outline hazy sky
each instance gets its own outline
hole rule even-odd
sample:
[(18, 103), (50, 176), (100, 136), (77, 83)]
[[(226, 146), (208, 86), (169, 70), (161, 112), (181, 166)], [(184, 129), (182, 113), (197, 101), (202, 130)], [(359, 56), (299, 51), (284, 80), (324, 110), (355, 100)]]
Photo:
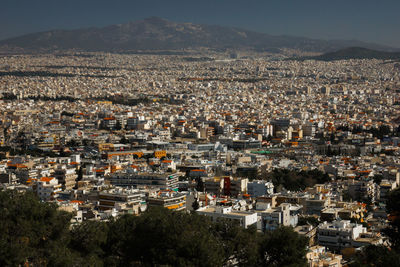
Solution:
[(56, 29), (70, 29), (95, 26), (103, 26), (133, 21), (153, 16), (160, 17), (179, 22), (187, 22), (233, 26), (276, 35), (293, 35), (326, 39), (355, 39), (374, 42), (389, 45), (400, 48), (400, 0), (232, 0), (140, 0), (34, 0), (0, 0), (0, 40), (28, 33)]

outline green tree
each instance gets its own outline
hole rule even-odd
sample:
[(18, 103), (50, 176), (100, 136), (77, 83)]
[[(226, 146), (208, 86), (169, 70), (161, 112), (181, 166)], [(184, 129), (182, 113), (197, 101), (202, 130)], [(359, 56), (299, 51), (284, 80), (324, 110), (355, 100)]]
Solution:
[(56, 205), (51, 203), (43, 203), (39, 202), (35, 195), (29, 192), (25, 193), (21, 193), (14, 191), (0, 191), (0, 230), (1, 234), (0, 243), (0, 266), (15, 266), (24, 264), (27, 261), (35, 265), (67, 265), (72, 262), (71, 251), (65, 246), (69, 241), (68, 229), (70, 221), (71, 215), (65, 212), (58, 211)]
[(116, 219), (109, 222), (108, 240), (105, 251), (107, 256), (106, 261), (111, 265), (120, 265), (124, 264), (127, 265), (131, 261), (136, 258), (140, 258), (134, 251), (136, 247), (135, 240), (135, 231), (138, 219), (137, 217), (130, 215), (124, 215)]
[(92, 141), (88, 139), (84, 138), (83, 140), (82, 138), (82, 144), (84, 147), (91, 146), (93, 145), (93, 141)]
[(324, 183), (330, 181), (329, 175), (318, 170), (302, 171), (298, 171), (283, 169), (274, 169), (271, 173), (265, 174), (259, 178), (264, 179), (271, 180), (275, 187), (278, 188), (282, 186), (287, 189), (292, 191), (296, 191), (303, 190), (307, 187), (311, 187), (317, 184)]
[(391, 243), (391, 247), (397, 251), (400, 252), (400, 188), (396, 188), (398, 189), (391, 191), (387, 199), (386, 206), (387, 213), (389, 214), (389, 226), (384, 231), (389, 238), (389, 239)]
[(383, 179), (383, 176), (378, 174), (376, 175), (374, 175), (373, 179), (374, 183), (378, 184), (379, 185)]
[(196, 198), (195, 200), (192, 204), (192, 207), (195, 212), (198, 208), (199, 209), (200, 206), (198, 201)]
[(67, 148), (68, 147), (74, 147), (78, 146), (78, 142), (74, 139), (72, 139), (70, 140), (66, 143)]
[(120, 143), (123, 144), (129, 144), (129, 140), (124, 136), (120, 139)]
[(115, 127), (115, 130), (121, 130), (122, 128), (120, 121), (117, 120)]
[(81, 224), (74, 226), (71, 231), (71, 237), (70, 248), (78, 252), (82, 258), (83, 262), (90, 263), (91, 266), (101, 266), (103, 263), (103, 259), (105, 255), (104, 248), (106, 246), (108, 234), (108, 226), (105, 222), (90, 221), (86, 221)]
[(126, 214), (108, 222), (86, 221), (78, 225), (70, 226), (71, 214), (59, 211), (56, 204), (40, 202), (33, 193), (19, 193), (15, 191), (0, 191), (0, 261), (0, 266), (18, 266), (27, 263), (37, 266), (198, 266), (225, 266), (233, 264), (240, 266), (300, 266), (304, 264), (306, 238), (301, 237), (290, 228), (283, 227), (266, 234), (258, 233), (254, 226), (244, 230), (236, 221), (222, 220), (215, 223), (209, 217), (181, 212), (175, 212), (162, 208), (152, 208), (138, 216)]
[(400, 266), (400, 255), (384, 246), (380, 245), (381, 246), (370, 245), (364, 248), (363, 248), (361, 252), (357, 253), (357, 254), (353, 262), (348, 265), (351, 267), (362, 267), (385, 266)]
[(258, 248), (261, 234), (257, 232), (256, 227), (251, 227), (246, 230), (241, 227), (236, 221), (222, 219), (215, 223), (212, 229), (213, 235), (218, 237), (221, 241), (224, 252), (224, 262), (229, 263), (236, 263), (240, 266), (258, 266), (259, 261), (260, 257)]
[(203, 192), (205, 189), (205, 185), (202, 178), (201, 177), (197, 177), (196, 180), (196, 190), (200, 192)]
[(76, 170), (77, 175), (77, 179), (75, 180), (80, 181), (81, 181), (83, 177), (83, 172), (82, 167), (81, 165), (77, 171)]
[(216, 237), (211, 234), (209, 230), (211, 225), (209, 218), (193, 214), (192, 215), (181, 212), (173, 212), (163, 208), (152, 208), (139, 217), (135, 217), (131, 215), (125, 215), (110, 224), (109, 241), (107, 245), (109, 249), (109, 253), (108, 260), (123, 266), (130, 265), (147, 265), (151, 266), (158, 265), (183, 266), (223, 266), (223, 255), (220, 243)]
[(306, 237), (301, 236), (288, 227), (280, 227), (274, 231), (270, 232), (265, 235), (260, 243), (259, 249), (261, 257), (261, 261), (260, 265), (269, 266), (306, 266), (307, 261), (305, 257), (306, 253), (306, 248), (308, 241)]

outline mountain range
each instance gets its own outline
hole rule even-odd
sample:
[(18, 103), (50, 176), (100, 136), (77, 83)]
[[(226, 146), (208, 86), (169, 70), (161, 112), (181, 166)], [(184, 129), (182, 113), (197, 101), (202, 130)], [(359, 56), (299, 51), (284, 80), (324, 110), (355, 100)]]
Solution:
[(306, 57), (302, 59), (313, 59), (323, 61), (345, 60), (350, 59), (370, 59), (393, 60), (400, 60), (400, 52), (394, 52), (380, 51), (368, 49), (360, 47), (351, 47), (343, 49), (337, 51), (325, 53), (321, 55), (312, 57)]
[(12, 50), (18, 49), (31, 52), (59, 50), (66, 50), (124, 52), (142, 50), (169, 50), (194, 49), (203, 47), (213, 49), (250, 49), (258, 51), (276, 51), (283, 48), (297, 49), (302, 51), (327, 52), (355, 46), (394, 52), (396, 49), (382, 45), (352, 40), (322, 40), (291, 36), (277, 36), (231, 27), (225, 27), (213, 25), (204, 25), (189, 23), (178, 23), (155, 17), (142, 20), (98, 28), (85, 28), (73, 30), (54, 30), (29, 34), (0, 41), (1, 50)]

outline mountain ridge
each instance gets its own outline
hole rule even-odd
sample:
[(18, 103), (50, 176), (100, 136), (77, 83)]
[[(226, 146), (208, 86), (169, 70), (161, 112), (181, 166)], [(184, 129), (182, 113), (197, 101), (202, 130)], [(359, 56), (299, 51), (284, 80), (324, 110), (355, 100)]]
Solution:
[(323, 61), (348, 60), (349, 59), (371, 59), (392, 60), (396, 60), (400, 59), (400, 52), (391, 52), (368, 49), (363, 47), (347, 47), (349, 48), (341, 49), (336, 51), (325, 53), (321, 55), (317, 56), (300, 58), (303, 59), (311, 59)]
[(197, 48), (204, 47), (214, 49), (251, 49), (259, 51), (267, 51), (271, 49), (280, 49), (284, 48), (297, 49), (304, 51), (323, 52), (332, 51), (351, 46), (361, 46), (369, 48), (391, 51), (397, 49), (386, 46), (358, 41), (346, 40), (335, 40), (331, 41), (284, 35), (273, 35), (232, 27), (227, 27), (216, 25), (211, 25), (187, 23), (179, 23), (156, 17), (151, 17), (142, 20), (102, 27), (93, 27), (70, 30), (54, 30), (32, 33), (0, 41), (0, 47), (11, 49), (19, 48), (25, 50), (70, 50), (120, 52), (138, 50), (173, 50)]

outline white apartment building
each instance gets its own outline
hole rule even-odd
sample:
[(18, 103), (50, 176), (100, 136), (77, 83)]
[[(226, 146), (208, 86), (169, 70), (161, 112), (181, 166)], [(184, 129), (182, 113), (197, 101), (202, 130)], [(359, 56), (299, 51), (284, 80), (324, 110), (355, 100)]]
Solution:
[(290, 226), (291, 221), (290, 210), (290, 204), (286, 203), (282, 203), (279, 207), (273, 208), (269, 208), (266, 210), (259, 213), (261, 216), (260, 224), (258, 225), (258, 229), (264, 232), (268, 231), (272, 231), (276, 229), (281, 225), (286, 226)]
[(257, 197), (265, 195), (269, 195), (273, 194), (274, 186), (271, 182), (267, 182), (262, 180), (253, 180), (252, 182), (248, 182), (247, 187), (247, 193), (252, 197)]
[(62, 185), (58, 183), (57, 179), (53, 177), (41, 177), (37, 182), (36, 192), (40, 199), (45, 201), (52, 200), (58, 197), (58, 193), (62, 191), (61, 186), (62, 188)]
[(347, 247), (354, 247), (354, 241), (362, 234), (367, 232), (367, 229), (361, 225), (352, 223), (348, 220), (336, 220), (331, 223), (325, 222), (319, 225), (317, 232), (317, 240), (319, 245), (324, 246), (330, 249), (335, 250), (340, 250)]
[(248, 228), (249, 226), (257, 223), (258, 217), (256, 212), (246, 211), (240, 211), (232, 210), (232, 207), (218, 206), (206, 206), (208, 207), (199, 208), (196, 212), (199, 214), (211, 217), (213, 221), (217, 221), (222, 218), (236, 221), (244, 228)]

